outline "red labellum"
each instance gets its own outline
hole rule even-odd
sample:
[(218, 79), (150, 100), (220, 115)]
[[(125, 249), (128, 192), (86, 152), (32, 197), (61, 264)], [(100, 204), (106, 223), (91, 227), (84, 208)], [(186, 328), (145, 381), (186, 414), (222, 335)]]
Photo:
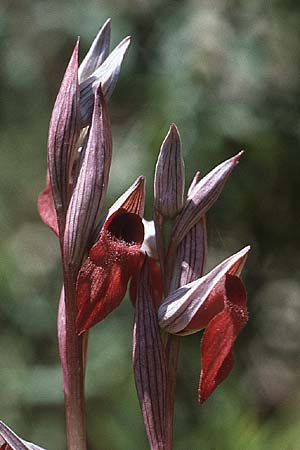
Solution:
[(144, 237), (144, 231), (141, 218), (137, 214), (129, 213), (121, 209), (111, 216), (104, 225), (99, 239), (91, 249), (88, 256), (79, 273), (77, 281), (77, 333), (81, 334), (93, 325), (102, 320), (119, 305), (126, 293), (128, 283), (131, 277), (136, 273), (140, 266), (140, 261), (143, 256), (140, 252), (141, 245)]
[[(207, 300), (208, 306), (205, 311), (206, 315), (205, 320), (210, 320), (203, 335), (201, 346), (202, 360), (202, 368), (199, 389), (199, 398), (200, 404), (204, 402), (221, 382), (226, 379), (232, 369), (234, 361), (232, 350), (235, 341), (238, 335), (246, 324), (248, 318), (246, 306), (246, 292), (242, 282), (238, 277), (226, 274), (218, 284)], [(215, 315), (213, 309), (221, 307), (222, 296), (223, 298), (223, 309)], [(199, 323), (192, 324), (194, 318), (188, 327), (195, 325), (198, 327)], [(213, 306), (209, 312), (209, 304)], [(210, 312), (213, 318), (209, 319)]]

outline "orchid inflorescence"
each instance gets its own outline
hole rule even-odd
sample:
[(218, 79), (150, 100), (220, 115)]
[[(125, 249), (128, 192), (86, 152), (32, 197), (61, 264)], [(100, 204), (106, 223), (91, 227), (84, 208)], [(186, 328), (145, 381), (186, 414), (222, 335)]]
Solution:
[[(140, 176), (106, 213), (102, 211), (108, 183), (112, 156), (112, 136), (107, 102), (114, 88), (131, 39), (126, 37), (110, 54), (110, 20), (101, 29), (82, 63), (78, 66), (79, 41), (77, 42), (62, 82), (54, 107), (49, 128), (47, 186), (38, 198), (38, 209), (42, 219), (58, 236), (61, 252), (63, 283), (58, 312), (58, 336), (64, 388), (68, 450), (86, 450), (84, 379), (87, 357), (88, 329), (101, 321), (121, 303), (130, 282), (130, 297), (135, 309), (133, 340), (133, 363), (136, 387), (151, 450), (171, 450), (177, 364), (182, 336), (204, 329), (201, 344), (202, 366), (199, 387), (199, 402), (204, 402), (219, 384), (228, 376), (234, 363), (232, 350), (235, 340), (247, 321), (246, 292), (239, 277), (249, 250), (248, 246), (231, 256), (204, 275), (204, 269), (207, 251), (206, 214), (218, 198), (229, 176), (239, 161), (242, 152), (220, 164), (202, 179), (198, 171), (185, 195), (185, 176), (180, 137), (176, 125), (172, 124), (161, 146), (155, 171), (153, 221), (148, 222), (143, 219), (145, 196), (145, 179)], [(4, 423), (0, 422), (0, 449), (27, 450), (40, 448), (21, 439)]]

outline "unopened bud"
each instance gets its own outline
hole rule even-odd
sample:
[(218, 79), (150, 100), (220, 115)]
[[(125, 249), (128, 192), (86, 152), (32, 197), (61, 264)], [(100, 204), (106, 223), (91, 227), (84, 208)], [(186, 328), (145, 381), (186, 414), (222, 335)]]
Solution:
[(180, 136), (177, 128), (175, 124), (172, 124), (162, 144), (156, 166), (154, 185), (154, 208), (163, 216), (172, 218), (179, 213), (183, 206), (184, 187), (185, 183), (184, 163), (182, 157)]
[(104, 97), (108, 100), (114, 89), (120, 72), (122, 63), (127, 53), (128, 48), (130, 44), (130, 37), (125, 37), (121, 42), (95, 71), (86, 79), (80, 84), (80, 108), (81, 112), (82, 126), (89, 125), (92, 115), (95, 92), (100, 84), (101, 84)]
[(219, 165), (192, 187), (189, 194), (185, 205), (176, 220), (172, 233), (171, 240), (173, 245), (179, 243), (189, 231), (200, 219), (215, 202), (219, 196), (224, 186), (226, 181), (236, 165), (237, 165), (243, 152), (241, 152)]
[(50, 180), (54, 202), (60, 226), (63, 228), (70, 194), (69, 189), (69, 180), (71, 172), (76, 144), (79, 136), (80, 130), (79, 96), (78, 81), (78, 53), (79, 41), (78, 41), (73, 52), (71, 59), (65, 73), (53, 110), (49, 129), (48, 146), (48, 164)]
[(76, 185), (74, 189), (68, 210), (64, 240), (64, 254), (67, 265), (79, 266), (96, 224), (97, 217), (102, 207), (107, 187), (110, 167), (111, 163), (112, 143), (110, 121), (107, 107), (100, 86), (95, 97), (94, 110), (91, 128), (89, 134), (88, 142), (86, 147)]
[(109, 55), (110, 43), (111, 25), (111, 21), (112, 20), (108, 19), (101, 28), (93, 42), (90, 48), (82, 62), (79, 67), (78, 74), (80, 83), (82, 82), (95, 72), (94, 71), (98, 69), (108, 56)]

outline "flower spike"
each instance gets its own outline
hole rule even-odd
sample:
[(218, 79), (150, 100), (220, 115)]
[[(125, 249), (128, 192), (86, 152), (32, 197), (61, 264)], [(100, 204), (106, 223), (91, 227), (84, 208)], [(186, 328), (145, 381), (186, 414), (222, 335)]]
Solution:
[[(130, 296), (135, 309), (135, 318), (133, 340), (133, 363), (136, 387), (151, 450), (171, 450), (177, 369), (181, 337), (204, 329), (201, 344), (202, 365), (198, 391), (200, 404), (205, 401), (230, 372), (234, 364), (233, 345), (248, 319), (245, 288), (239, 276), (249, 251), (248, 246), (231, 256), (203, 276), (207, 250), (206, 214), (219, 196), (228, 178), (239, 161), (242, 152), (220, 164), (201, 179), (200, 171), (196, 173), (185, 198), (185, 178), (180, 136), (176, 125), (172, 124), (161, 146), (154, 177), (154, 199), (153, 222), (143, 222), (145, 191), (145, 178), (140, 176), (100, 219), (100, 214), (107, 188), (112, 154), (112, 138), (107, 102), (114, 89), (130, 43), (130, 37), (124, 38), (110, 54), (110, 18), (101, 28), (82, 62), (78, 68), (78, 41), (74, 50), (61, 85), (52, 114), (48, 143), (48, 172), (46, 189), (39, 195), (38, 208), (41, 218), (59, 237), (63, 274), (63, 282), (58, 313), (58, 335), (66, 411), (67, 447), (71, 450), (87, 450), (85, 411), (84, 383), (86, 364), (88, 329), (105, 318), (121, 303), (130, 282)], [(0, 450), (44, 450), (21, 439), (0, 421)]]
[[(38, 207), (42, 220), (59, 236), (64, 281), (58, 314), (59, 347), (62, 367), (66, 414), (67, 448), (87, 450), (86, 439), (84, 385), (85, 363), (87, 336), (78, 336), (76, 326), (79, 334), (108, 314), (124, 297), (129, 279), (140, 267), (140, 249), (143, 238), (142, 212), (144, 208), (144, 179), (140, 179), (132, 191), (119, 207), (108, 215), (102, 227), (100, 237), (95, 234), (106, 191), (111, 161), (112, 144), (110, 122), (106, 101), (115, 86), (123, 59), (129, 45), (129, 38), (123, 40), (109, 56), (110, 38), (110, 21), (106, 21), (78, 70), (78, 42), (75, 48), (55, 103), (49, 131), (48, 150), (48, 168), (49, 178), (46, 189), (39, 196)], [(11, 450), (16, 450), (10, 443), (3, 444)]]

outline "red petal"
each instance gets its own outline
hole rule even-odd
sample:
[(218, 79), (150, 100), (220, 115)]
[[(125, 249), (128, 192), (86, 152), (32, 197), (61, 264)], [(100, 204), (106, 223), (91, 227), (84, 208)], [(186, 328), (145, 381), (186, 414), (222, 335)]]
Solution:
[(217, 386), (223, 382), (227, 377), (231, 371), (234, 365), (235, 358), (234, 357), (233, 351), (231, 350), (223, 362), (223, 363), (216, 377), (216, 386)]
[(77, 333), (81, 334), (93, 325), (102, 320), (119, 305), (126, 293), (128, 281), (136, 272), (140, 266), (140, 260), (144, 256), (140, 253), (140, 249), (143, 238), (143, 227), (141, 219), (138, 215), (119, 211), (105, 224), (99, 240), (92, 248), (87, 259), (80, 270), (77, 281)]
[(44, 191), (41, 192), (39, 196), (37, 205), (39, 214), (43, 222), (58, 236), (59, 234), (58, 228), (57, 217), (55, 209), (54, 204), (49, 178), (47, 180), (47, 185)]
[(200, 403), (204, 402), (221, 382), (226, 379), (232, 369), (234, 361), (232, 351), (233, 345), (238, 335), (247, 322), (246, 297), (246, 291), (240, 279), (236, 276), (226, 275), (219, 284), (223, 287), (224, 309), (210, 321), (204, 333), (201, 346), (202, 360), (202, 368), (199, 389), (199, 399)]

